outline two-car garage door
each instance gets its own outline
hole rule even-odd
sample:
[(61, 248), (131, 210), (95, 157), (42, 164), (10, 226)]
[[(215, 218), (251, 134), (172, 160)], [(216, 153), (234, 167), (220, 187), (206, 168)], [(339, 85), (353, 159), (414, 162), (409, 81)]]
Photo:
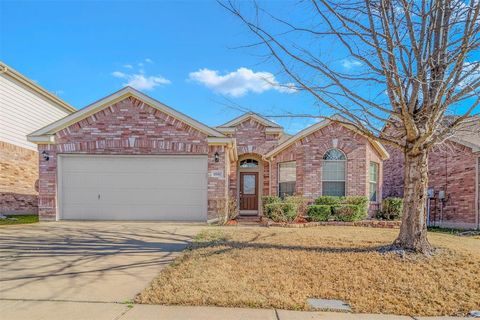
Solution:
[(180, 220), (203, 221), (207, 220), (207, 156), (105, 156), (83, 155), (59, 155), (58, 175), (59, 219), (94, 220)]

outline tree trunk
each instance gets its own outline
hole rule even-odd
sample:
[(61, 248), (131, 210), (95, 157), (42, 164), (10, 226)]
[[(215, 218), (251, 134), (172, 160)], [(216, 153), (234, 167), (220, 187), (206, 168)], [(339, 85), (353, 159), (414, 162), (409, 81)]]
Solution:
[(399, 235), (394, 243), (395, 246), (421, 253), (428, 254), (432, 253), (432, 248), (427, 238), (426, 217), (426, 212), (428, 181), (428, 151), (425, 150), (419, 153), (405, 153), (404, 182), (404, 193), (403, 216)]

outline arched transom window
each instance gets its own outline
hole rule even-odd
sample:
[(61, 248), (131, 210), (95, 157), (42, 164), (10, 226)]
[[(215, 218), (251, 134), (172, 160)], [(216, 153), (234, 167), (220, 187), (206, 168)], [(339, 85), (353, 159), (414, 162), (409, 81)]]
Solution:
[(346, 185), (345, 181), (346, 175), (346, 156), (341, 150), (337, 149), (330, 149), (325, 153), (323, 157), (322, 180), (322, 195), (327, 196), (345, 196), (346, 192)]
[(240, 161), (240, 167), (245, 168), (254, 168), (258, 166), (258, 161), (253, 159), (245, 159)]

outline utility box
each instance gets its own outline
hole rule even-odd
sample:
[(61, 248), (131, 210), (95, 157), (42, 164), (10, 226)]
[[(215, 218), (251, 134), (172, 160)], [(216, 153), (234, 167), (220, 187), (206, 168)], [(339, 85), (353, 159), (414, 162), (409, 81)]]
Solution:
[(433, 188), (429, 188), (427, 192), (428, 199), (429, 198), (434, 198), (435, 196), (435, 192)]
[(445, 192), (444, 190), (440, 190), (438, 193), (438, 197), (440, 200), (444, 200), (445, 198)]

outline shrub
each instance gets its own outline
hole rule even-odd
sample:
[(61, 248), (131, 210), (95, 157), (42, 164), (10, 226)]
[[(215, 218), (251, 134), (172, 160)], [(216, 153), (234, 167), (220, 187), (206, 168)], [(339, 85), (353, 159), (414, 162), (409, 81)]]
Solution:
[(332, 214), (332, 207), (328, 205), (312, 205), (308, 206), (307, 214), (310, 220), (313, 221), (327, 221), (331, 218)]
[(390, 197), (388, 198), (383, 199), (382, 204), (382, 210), (377, 213), (377, 218), (381, 219), (390, 220), (396, 220), (400, 219), (402, 215), (403, 205), (403, 198)]
[(364, 218), (364, 214), (362, 211), (363, 208), (357, 205), (347, 204), (341, 204), (343, 205), (338, 205), (333, 207), (334, 216), (335, 220), (340, 221), (355, 221), (360, 220)]
[(296, 218), (297, 214), (297, 208), (295, 204), (290, 202), (273, 202), (265, 205), (265, 215), (272, 220), (276, 222), (291, 222)]
[(333, 196), (320, 196), (315, 200), (315, 204), (318, 205), (336, 205), (341, 203), (343, 199), (343, 197)]
[(360, 207), (361, 213), (363, 214), (363, 218), (367, 216), (370, 202), (369, 198), (365, 196), (347, 196), (342, 203), (347, 204), (356, 205)]
[(284, 202), (287, 203), (293, 203), (297, 208), (297, 216), (305, 216), (307, 211), (308, 205), (309, 200), (306, 198), (302, 196), (288, 196), (284, 198)]
[(263, 196), (261, 197), (262, 207), (264, 214), (266, 213), (266, 209), (265, 206), (269, 204), (282, 202), (281, 198), (276, 196)]
[(229, 195), (226, 201), (224, 210), (220, 210), (218, 218), (219, 218), (218, 224), (225, 224), (230, 220), (235, 219), (238, 215), (239, 211), (238, 210), (237, 201), (236, 197)]

